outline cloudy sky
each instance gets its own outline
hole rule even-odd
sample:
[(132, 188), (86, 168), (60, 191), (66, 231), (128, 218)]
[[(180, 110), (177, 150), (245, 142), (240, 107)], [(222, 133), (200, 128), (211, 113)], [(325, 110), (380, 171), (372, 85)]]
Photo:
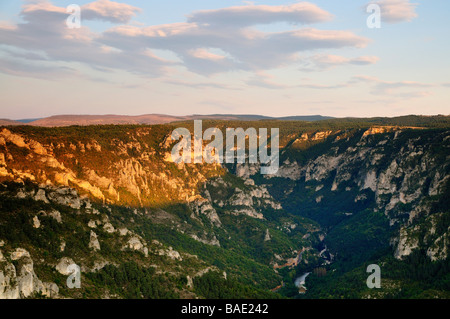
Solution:
[[(0, 1), (0, 118), (20, 119), (42, 117), (59, 114), (122, 114), (133, 115), (155, 113), (177, 115), (227, 113), (277, 116), (318, 114), (341, 117), (393, 116), (409, 114), (449, 114), (450, 104), (450, 23), (447, 16), (450, 11), (450, 0), (326, 0), (305, 2), (301, 1), (174, 0), (124, 1), (44, 0)], [(69, 28), (66, 22), (70, 15), (66, 9), (71, 3), (81, 7), (81, 28)], [(367, 6), (375, 2), (381, 10), (381, 28), (369, 28)]]

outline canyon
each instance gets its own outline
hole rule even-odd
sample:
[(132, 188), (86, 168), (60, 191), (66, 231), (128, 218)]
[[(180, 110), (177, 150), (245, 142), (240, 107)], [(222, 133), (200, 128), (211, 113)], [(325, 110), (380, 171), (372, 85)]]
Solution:
[[(97, 275), (128, 267), (142, 271), (150, 269), (165, 293), (173, 293), (180, 298), (198, 296), (209, 297), (199, 288), (203, 279), (230, 283), (235, 280), (263, 296), (293, 276), (308, 272), (315, 267), (333, 267), (352, 257), (348, 265), (355, 269), (378, 254), (391, 263), (402, 263), (420, 253), (430, 264), (448, 262), (449, 230), (448, 208), (450, 131), (445, 127), (436, 128), (417, 125), (320, 124), (324, 128), (277, 121), (257, 125), (277, 125), (280, 129), (280, 167), (275, 174), (261, 175), (261, 163), (173, 163), (170, 153), (176, 142), (171, 137), (171, 131), (184, 124), (67, 127), (50, 129), (30, 126), (12, 126), (0, 128), (0, 180), (1, 184), (0, 263), (0, 298), (28, 298), (39, 295), (51, 298), (80, 297), (124, 297), (120, 291), (107, 285), (96, 286)], [(65, 288), (66, 268), (72, 262), (80, 266), (82, 274), (82, 290)], [(388, 294), (398, 290), (405, 282), (394, 277)], [(289, 296), (288, 287), (295, 288), (293, 279), (278, 291)], [(447, 290), (433, 289), (435, 296), (444, 296)], [(255, 122), (239, 122), (240, 127), (251, 127)], [(359, 296), (369, 295), (363, 286)], [(229, 125), (219, 121), (205, 124)], [(131, 259), (136, 265), (123, 265)]]

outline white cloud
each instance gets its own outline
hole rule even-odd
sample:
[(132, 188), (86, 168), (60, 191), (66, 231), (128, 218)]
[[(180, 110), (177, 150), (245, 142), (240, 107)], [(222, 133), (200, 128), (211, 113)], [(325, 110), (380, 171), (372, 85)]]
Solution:
[(373, 56), (362, 56), (360, 57), (348, 59), (348, 63), (356, 65), (368, 65), (377, 63), (379, 61), (379, 57)]
[[(369, 43), (367, 39), (348, 31), (332, 30), (321, 30), (310, 28), (305, 28), (288, 31), (271, 33), (258, 31), (246, 28), (229, 30), (228, 32), (193, 23), (156, 26), (145, 28), (131, 26), (114, 28), (104, 33), (99, 41), (107, 45), (117, 47), (121, 49), (138, 49), (142, 47), (150, 47), (156, 49), (170, 50), (178, 54), (185, 63), (187, 67), (196, 72), (203, 74), (222, 72), (233, 70), (245, 70), (249, 71), (264, 70), (279, 67), (299, 60), (296, 53), (304, 51), (350, 47), (363, 47)], [(226, 53), (226, 59), (209, 59), (207, 64), (205, 56), (201, 59), (191, 53), (203, 48), (211, 48), (218, 49)], [(194, 65), (193, 59), (200, 60)], [(197, 63), (201, 62), (204, 68)]]
[(418, 16), (415, 10), (418, 4), (409, 2), (410, 0), (381, 0), (377, 1), (373, 1), (369, 3), (374, 3), (379, 5), (381, 9), (381, 18), (382, 22), (391, 23), (409, 22)]
[(362, 56), (354, 58), (349, 58), (341, 56), (325, 54), (319, 54), (313, 56), (309, 58), (304, 58), (302, 61), (302, 65), (301, 70), (310, 72), (313, 71), (324, 70), (344, 65), (354, 65), (361, 66), (375, 64), (380, 59), (375, 56)]
[[(126, 23), (130, 21), (132, 17), (141, 11), (141, 9), (127, 4), (106, 0), (98, 0), (81, 6), (82, 19), (89, 20), (103, 20), (115, 23)], [(22, 15), (28, 19), (28, 21), (38, 21), (45, 24), (48, 21), (41, 19), (52, 14), (56, 16), (61, 14), (67, 17), (68, 15), (65, 7), (60, 7), (53, 5), (49, 0), (40, 0), (26, 3), (23, 7), (22, 11)]]
[(16, 58), (10, 57), (3, 57), (0, 60), (0, 73), (3, 73), (16, 76), (37, 78), (42, 79), (49, 80), (53, 80), (72, 77), (80, 75), (75, 69), (64, 66), (49, 65), (39, 60), (39, 63), (35, 63)]
[(230, 7), (221, 9), (211, 10), (204, 10), (195, 12), (188, 17), (188, 22), (194, 22), (198, 24), (207, 24), (210, 26), (217, 26), (229, 28), (238, 28), (260, 24), (268, 24), (276, 22), (285, 22), (299, 24), (308, 24), (328, 21), (332, 18), (331, 14), (314, 4), (306, 2), (300, 2), (295, 4), (287, 5), (272, 6), (266, 5), (250, 5)]
[(109, 21), (115, 23), (126, 23), (130, 21), (137, 13), (141, 12), (141, 9), (127, 4), (115, 2), (108, 0), (97, 0), (97, 1), (84, 5), (81, 7), (83, 19), (87, 19), (91, 20), (96, 19)]

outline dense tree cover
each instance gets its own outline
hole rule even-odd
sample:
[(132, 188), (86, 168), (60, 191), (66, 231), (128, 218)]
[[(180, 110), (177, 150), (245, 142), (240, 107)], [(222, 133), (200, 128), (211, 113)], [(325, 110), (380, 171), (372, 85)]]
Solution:
[(370, 210), (364, 210), (341, 222), (332, 228), (328, 234), (327, 239), (328, 247), (332, 253), (338, 256), (337, 263), (343, 264), (340, 266), (349, 270), (359, 265), (365, 261), (380, 249), (385, 249), (389, 247), (389, 240), (394, 231), (389, 225), (389, 220), (383, 213)]
[[(0, 208), (0, 238), (5, 239), (10, 247), (24, 247), (35, 252), (35, 256), (39, 256), (38, 252), (43, 251), (42, 256), (46, 262), (55, 261), (64, 256), (89, 256), (92, 252), (88, 247), (89, 241), (89, 232), (80, 225), (87, 224), (89, 217), (82, 214), (74, 214), (74, 211), (63, 206), (59, 206), (29, 199), (20, 199), (3, 195)], [(205, 245), (164, 225), (156, 225), (148, 221), (141, 220), (133, 213), (133, 209), (115, 205), (110, 216), (114, 220), (134, 219), (133, 226), (150, 240), (156, 238), (162, 242), (172, 245), (175, 249), (196, 254), (203, 260), (220, 269), (228, 270), (231, 278), (240, 278), (226, 280), (223, 292), (230, 298), (240, 296), (250, 298), (271, 298), (276, 296), (267, 292), (269, 287), (273, 287), (279, 280), (269, 266), (256, 262), (253, 258), (262, 258), (262, 250), (255, 250), (254, 255), (243, 256), (243, 252)], [(173, 288), (186, 286), (186, 278), (167, 275), (156, 275), (154, 268), (145, 268), (132, 261), (121, 264), (126, 254), (117, 247), (111, 247), (108, 240), (102, 240), (101, 249), (96, 255), (113, 258), (119, 262), (119, 266), (108, 265), (96, 272), (83, 274), (83, 289), (80, 296), (75, 291), (77, 297), (98, 298), (106, 296), (122, 298), (175, 298), (180, 297)], [(60, 286), (62, 295), (72, 293), (65, 288), (65, 277), (58, 274), (53, 268), (43, 264), (35, 263), (35, 271), (41, 279), (55, 282)], [(64, 223), (60, 224), (51, 217), (40, 215), (41, 227), (35, 230), (32, 225), (32, 217), (36, 215), (36, 211), (47, 211), (57, 208), (64, 213)], [(180, 218), (187, 218), (187, 207), (183, 205), (175, 205), (169, 209), (175, 211)], [(63, 254), (59, 249), (63, 235), (66, 242), (66, 249)], [(10, 183), (9, 192), (14, 187), (19, 187), (19, 184)], [(262, 288), (255, 288), (255, 282), (259, 282)], [(97, 234), (105, 236), (100, 230), (96, 230)], [(213, 296), (205, 291), (205, 297)], [(103, 213), (108, 211), (99, 207)]]
[(334, 121), (360, 121), (362, 120), (368, 123), (380, 125), (389, 125), (426, 127), (433, 128), (443, 127), (448, 128), (450, 125), (450, 117), (445, 115), (430, 116), (410, 115), (405, 115), (407, 116), (402, 116), (390, 118), (386, 117), (380, 117), (361, 119), (356, 118), (338, 119)]
[(117, 267), (109, 264), (97, 272), (86, 273), (85, 276), (90, 282), (93, 288), (88, 291), (92, 293), (103, 290), (113, 297), (120, 297), (130, 299), (169, 299), (180, 298), (173, 288), (180, 284), (186, 284), (186, 278), (180, 278), (167, 275), (156, 275), (154, 268), (144, 268), (133, 262), (125, 262)]
[(280, 295), (272, 293), (264, 289), (244, 285), (234, 278), (228, 278), (226, 279), (217, 272), (209, 272), (202, 276), (194, 278), (193, 282), (194, 284), (194, 291), (201, 296), (208, 299), (256, 299), (260, 298), (267, 299), (280, 298)]
[[(61, 255), (59, 249), (61, 242), (60, 235), (65, 234), (82, 233), (82, 229), (74, 219), (68, 218), (67, 223), (61, 224), (57, 222), (54, 218), (38, 213), (42, 211), (50, 211), (53, 209), (57, 209), (64, 214), (68, 211), (67, 206), (47, 204), (41, 201), (36, 201), (30, 198), (26, 198), (22, 199), (9, 196), (7, 192), (0, 194), (0, 238), (5, 239), (12, 248), (19, 247), (31, 247), (35, 246), (43, 249), (47, 256), (55, 258)], [(89, 236), (76, 236), (76, 250), (88, 249)], [(11, 183), (0, 184), (3, 191), (7, 188), (11, 192), (21, 184)], [(42, 227), (34, 229), (32, 220), (33, 216), (38, 216)], [(33, 187), (28, 182), (26, 188)], [(72, 249), (73, 246), (67, 245), (68, 249)]]
[[(336, 299), (347, 298), (358, 299), (370, 296), (374, 298), (437, 298), (450, 298), (450, 263), (449, 259), (441, 261), (432, 261), (426, 256), (426, 252), (417, 250), (402, 260), (398, 260), (392, 257), (392, 251), (388, 250), (381, 250), (359, 266), (349, 270), (340, 267), (343, 263), (338, 263), (328, 266), (328, 270), (326, 276), (320, 277), (313, 273), (307, 277), (306, 284), (308, 291), (306, 295), (300, 296), (302, 298), (331, 298)], [(366, 284), (367, 277), (371, 274), (366, 272), (367, 266), (372, 263), (379, 264), (381, 271), (381, 289), (369, 289)]]
[(225, 271), (233, 276), (239, 277), (241, 281), (247, 284), (251, 284), (257, 282), (263, 287), (268, 289), (277, 285), (279, 278), (273, 271), (269, 265), (256, 261), (260, 256), (248, 254), (249, 255), (242, 254), (242, 252), (231, 248), (225, 249), (221, 247), (206, 245), (184, 234), (182, 234), (164, 225), (157, 225), (144, 221), (138, 227), (142, 232), (144, 238), (151, 236), (157, 238), (163, 242), (171, 246), (178, 251), (188, 252), (197, 256), (202, 260)]

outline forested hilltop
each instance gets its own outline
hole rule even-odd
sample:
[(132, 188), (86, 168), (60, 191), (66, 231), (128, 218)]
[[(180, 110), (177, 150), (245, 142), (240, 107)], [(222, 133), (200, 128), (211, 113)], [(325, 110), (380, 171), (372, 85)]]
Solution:
[[(0, 298), (72, 297), (83, 298), (450, 298), (450, 269), (448, 253), (450, 222), (450, 116), (407, 116), (396, 118), (344, 119), (326, 119), (318, 121), (285, 121), (269, 119), (247, 121), (210, 119), (203, 121), (203, 130), (209, 127), (280, 128), (280, 168), (275, 175), (260, 175), (259, 164), (174, 164), (169, 156), (174, 145), (169, 135), (177, 127), (185, 127), (194, 133), (193, 120), (160, 125), (111, 125), (46, 128), (31, 126), (0, 126)], [(366, 266), (377, 263), (381, 269), (382, 284), (380, 289), (368, 289)], [(81, 289), (69, 289), (66, 284), (71, 263), (81, 266)], [(300, 287), (294, 284), (296, 278), (307, 272), (311, 273)]]

